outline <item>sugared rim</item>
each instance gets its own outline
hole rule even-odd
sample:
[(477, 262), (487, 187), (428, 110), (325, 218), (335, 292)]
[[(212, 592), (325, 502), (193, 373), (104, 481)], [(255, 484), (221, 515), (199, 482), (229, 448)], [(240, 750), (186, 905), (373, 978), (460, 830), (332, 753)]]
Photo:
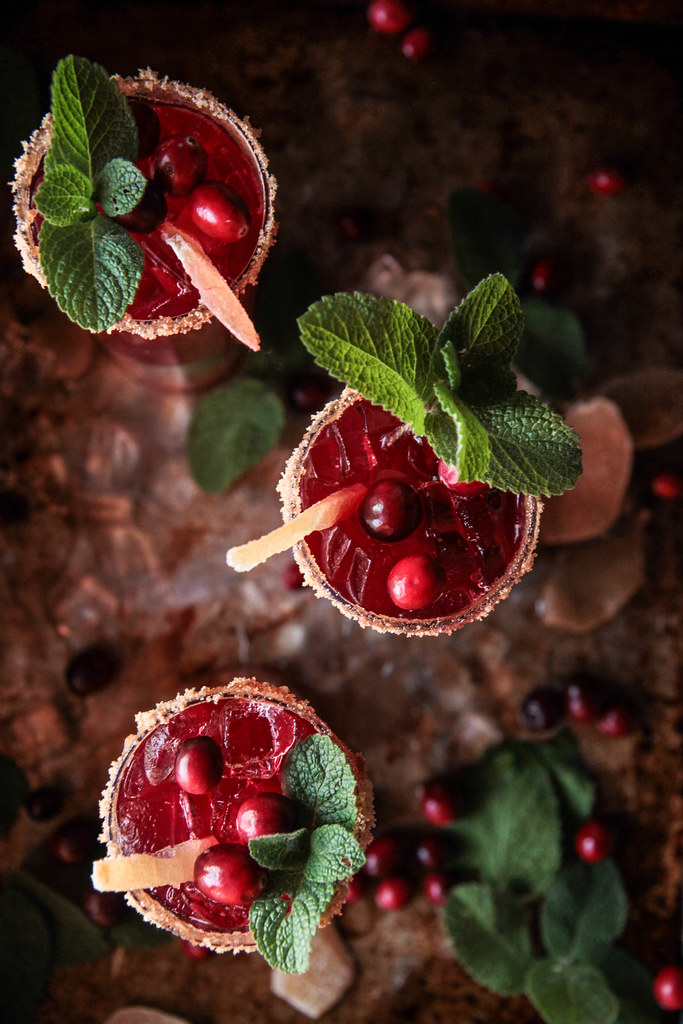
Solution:
[[(252, 699), (279, 706), (308, 721), (319, 734), (330, 737), (345, 754), (356, 781), (357, 792), (358, 820), (354, 836), (364, 850), (368, 845), (374, 823), (372, 788), (366, 774), (363, 757), (353, 754), (319, 717), (309, 703), (296, 697), (288, 688), (259, 681), (255, 678), (237, 677), (217, 686), (205, 686), (198, 689), (191, 688), (169, 700), (159, 703), (151, 710), (138, 713), (135, 718), (136, 734), (126, 737), (122, 753), (110, 766), (108, 782), (102, 794), (99, 807), (102, 824), (101, 840), (106, 844), (108, 857), (123, 855), (118, 836), (115, 795), (123, 772), (140, 744), (153, 730), (193, 704), (208, 701), (216, 703), (228, 697)], [(153, 898), (147, 890), (133, 890), (125, 894), (126, 901), (148, 922), (196, 945), (205, 946), (217, 952), (253, 952), (257, 948), (249, 931), (224, 932), (202, 930), (180, 918)], [(328, 923), (341, 909), (346, 899), (346, 885), (341, 881), (320, 925)]]
[[(406, 619), (378, 614), (365, 609), (342, 596), (329, 582), (321, 570), (305, 540), (299, 541), (292, 551), (306, 583), (311, 586), (317, 596), (327, 598), (343, 614), (359, 623), (362, 627), (408, 636), (431, 636), (451, 633), (474, 621), (486, 617), (495, 605), (508, 595), (512, 587), (533, 565), (543, 502), (537, 497), (524, 495), (524, 525), (522, 538), (514, 557), (504, 573), (488, 592), (484, 594), (465, 609), (450, 616), (425, 619)], [(290, 457), (278, 485), (284, 522), (289, 521), (302, 511), (299, 481), (307, 454), (319, 431), (338, 418), (352, 405), (364, 397), (347, 387), (340, 397), (329, 402), (313, 419), (301, 442)]]
[[(209, 91), (160, 77), (148, 67), (131, 78), (112, 76), (126, 96), (142, 96), (161, 102), (189, 107), (207, 115), (220, 124), (241, 142), (244, 152), (252, 156), (261, 178), (264, 196), (264, 219), (255, 250), (248, 265), (231, 287), (238, 296), (247, 286), (256, 283), (260, 270), (277, 233), (277, 226), (274, 215), (274, 200), (277, 189), (276, 179), (268, 171), (268, 160), (258, 140), (259, 132), (252, 127), (248, 119), (241, 119), (230, 109), (218, 101)], [(39, 214), (31, 202), (31, 185), (52, 139), (52, 115), (47, 113), (28, 141), (22, 143), (23, 153), (15, 162), (15, 176), (11, 186), (14, 197), (13, 208), (17, 224), (14, 241), (22, 259), (24, 269), (46, 289), (47, 284), (40, 265), (38, 246), (32, 240), (32, 228)], [(136, 321), (127, 313), (105, 332), (123, 331), (150, 340), (159, 336), (186, 333), (201, 327), (213, 319), (213, 314), (201, 304), (180, 317), (161, 317), (155, 320)]]

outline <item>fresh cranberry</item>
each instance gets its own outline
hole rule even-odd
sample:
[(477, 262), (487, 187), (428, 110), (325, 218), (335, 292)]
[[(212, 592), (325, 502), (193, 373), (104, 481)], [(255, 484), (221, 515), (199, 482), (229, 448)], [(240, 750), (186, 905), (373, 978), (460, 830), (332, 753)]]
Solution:
[(392, 35), (404, 32), (412, 22), (414, 15), (412, 5), (403, 0), (372, 0), (367, 9), (367, 19), (372, 29), (380, 34)]
[(416, 846), (415, 851), (416, 860), (421, 867), (431, 871), (441, 867), (444, 863), (447, 857), (448, 849), (445, 843), (440, 837), (436, 836), (425, 836), (420, 839)]
[(0, 491), (0, 526), (4, 527), (16, 523), (25, 522), (28, 518), (30, 510), (29, 503), (25, 496), (18, 491), (10, 489), (4, 489)]
[(407, 555), (398, 561), (389, 572), (387, 579), (387, 588), (389, 596), (395, 605), (399, 608), (410, 611), (424, 608), (436, 601), (444, 590), (445, 576), (440, 564), (426, 554)]
[(112, 927), (120, 921), (125, 911), (125, 902), (122, 892), (103, 892), (90, 888), (83, 894), (83, 907), (86, 914), (93, 923), (103, 928)]
[(297, 563), (293, 560), (286, 567), (282, 575), (282, 582), (287, 589), (293, 590), (300, 589), (304, 584), (304, 577)]
[(46, 821), (56, 816), (61, 810), (64, 804), (65, 795), (62, 789), (55, 785), (44, 785), (31, 790), (24, 799), (24, 807), (29, 817), (36, 821)]
[(189, 198), (187, 206), (193, 222), (198, 229), (206, 235), (222, 242), (231, 243), (238, 241), (249, 232), (250, 218), (248, 207), (240, 195), (231, 187), (221, 181), (206, 181), (194, 188)]
[(606, 709), (600, 716), (597, 722), (597, 728), (603, 735), (614, 738), (619, 738), (628, 735), (634, 731), (635, 723), (633, 716), (629, 710), (622, 705), (614, 705)]
[(621, 169), (615, 165), (608, 165), (606, 164), (597, 166), (590, 170), (587, 177), (589, 188), (596, 194), (611, 196), (619, 194), (625, 187), (626, 183), (624, 175)]
[(360, 207), (346, 207), (337, 211), (334, 222), (337, 235), (342, 241), (361, 242), (371, 237), (374, 227), (374, 218), (370, 210)]
[(119, 657), (109, 646), (98, 644), (87, 648), (75, 655), (68, 664), (66, 671), (66, 681), (70, 690), (78, 696), (84, 696), (92, 694), (101, 690), (112, 682), (120, 670), (121, 665)]
[(174, 197), (189, 195), (196, 186), (205, 178), (208, 167), (208, 157), (203, 145), (191, 135), (172, 134), (165, 139), (157, 146), (152, 156), (150, 167), (153, 179), (160, 185), (165, 192)]
[(602, 861), (611, 854), (614, 843), (613, 834), (607, 827), (595, 819), (591, 819), (582, 826), (575, 835), (575, 848), (579, 857), (587, 863), (596, 863)]
[(670, 500), (679, 497), (683, 494), (683, 474), (675, 470), (662, 470), (655, 475), (651, 482), (651, 488), (654, 495), (659, 498), (665, 500)]
[(426, 897), (432, 904), (439, 906), (443, 906), (446, 902), (448, 894), (453, 885), (453, 879), (446, 873), (442, 871), (436, 871), (428, 873), (425, 878), (423, 884), (423, 890)]
[(565, 697), (560, 691), (549, 687), (539, 687), (527, 695), (522, 705), (521, 712), (521, 718), (524, 725), (532, 731), (545, 731), (556, 727), (562, 722), (565, 712)]
[(193, 961), (202, 961), (206, 959), (211, 955), (211, 951), (208, 947), (197, 945), (187, 940), (181, 940), (180, 944), (182, 951), (187, 958)]
[(156, 181), (149, 180), (141, 199), (135, 207), (130, 212), (115, 217), (114, 220), (129, 231), (140, 234), (148, 234), (155, 230), (165, 220), (167, 213), (167, 204), (166, 197), (162, 188)]
[(440, 779), (432, 779), (424, 784), (420, 792), (420, 807), (423, 817), (433, 825), (440, 827), (453, 823), (459, 815), (459, 799), (454, 787), (449, 781)]
[(404, 57), (414, 63), (418, 63), (425, 59), (431, 51), (433, 42), (433, 35), (430, 29), (425, 26), (417, 26), (406, 33), (401, 42), (400, 50)]
[(347, 891), (346, 898), (346, 902), (350, 904), (360, 901), (364, 897), (366, 885), (361, 874), (357, 873), (349, 878), (346, 882)]
[(156, 112), (150, 104), (133, 98), (128, 98), (128, 104), (136, 124), (138, 135), (138, 148), (137, 159), (141, 160), (151, 156), (159, 141), (160, 135), (160, 123)]
[(655, 999), (662, 1009), (672, 1011), (683, 1009), (683, 966), (675, 965), (669, 965), (658, 972), (653, 983), (653, 993)]
[(366, 859), (363, 870), (369, 877), (383, 877), (393, 874), (401, 865), (403, 851), (401, 842), (398, 836), (392, 835), (382, 835), (372, 840), (366, 851)]
[(99, 829), (99, 822), (85, 815), (79, 815), (65, 821), (59, 825), (50, 838), (49, 843), (49, 851), (53, 858), (65, 864), (77, 864), (84, 863), (92, 859), (97, 849)]
[(538, 261), (532, 266), (529, 276), (530, 285), (533, 290), (540, 294), (549, 294), (555, 292), (560, 286), (562, 282), (562, 273), (556, 261), (550, 258), (546, 258)]
[(216, 786), (222, 777), (224, 763), (221, 748), (211, 737), (201, 736), (187, 739), (179, 747), (175, 762), (175, 775), (178, 786), (186, 792), (195, 795), (206, 794)]
[(296, 411), (309, 414), (320, 410), (330, 398), (334, 389), (332, 379), (323, 371), (316, 369), (304, 371), (294, 378), (288, 387), (287, 394), (288, 401)]
[(592, 724), (596, 722), (600, 713), (600, 703), (596, 691), (596, 681), (590, 675), (580, 675), (571, 680), (567, 686), (565, 698), (566, 712), (570, 719), (579, 724)]
[(268, 881), (268, 872), (251, 857), (246, 846), (235, 844), (220, 844), (210, 848), (199, 855), (195, 863), (194, 878), (196, 884), (203, 894), (214, 901), (228, 905), (249, 905), (264, 891)]
[(285, 795), (274, 792), (262, 792), (248, 798), (241, 803), (237, 811), (236, 824), (239, 836), (245, 843), (260, 836), (291, 832), (294, 828), (296, 820), (296, 807), (293, 801)]
[(370, 487), (359, 507), (359, 516), (364, 527), (371, 536), (384, 541), (401, 541), (416, 529), (422, 519), (422, 508), (419, 495), (409, 484), (394, 478), (385, 478), (377, 481)]
[(456, 467), (448, 464), (440, 458), (437, 469), (438, 475), (442, 483), (454, 493), (460, 496), (472, 496), (483, 493), (487, 489), (487, 485), (481, 481), (463, 482), (459, 481)]
[(405, 876), (390, 876), (381, 879), (375, 891), (375, 901), (378, 907), (384, 910), (391, 911), (400, 909), (406, 905), (414, 893), (415, 887), (411, 879)]

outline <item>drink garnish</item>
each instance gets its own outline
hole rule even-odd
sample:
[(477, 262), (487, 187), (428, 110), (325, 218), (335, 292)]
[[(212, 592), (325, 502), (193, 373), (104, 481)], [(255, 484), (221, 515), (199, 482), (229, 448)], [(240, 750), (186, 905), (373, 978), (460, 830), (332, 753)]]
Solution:
[(167, 847), (154, 853), (140, 853), (102, 858), (94, 862), (92, 876), (93, 885), (99, 891), (126, 891), (151, 888), (168, 885), (177, 887), (185, 882), (192, 881), (195, 862), (200, 853), (219, 842), (212, 836), (200, 839), (191, 839), (171, 847)]

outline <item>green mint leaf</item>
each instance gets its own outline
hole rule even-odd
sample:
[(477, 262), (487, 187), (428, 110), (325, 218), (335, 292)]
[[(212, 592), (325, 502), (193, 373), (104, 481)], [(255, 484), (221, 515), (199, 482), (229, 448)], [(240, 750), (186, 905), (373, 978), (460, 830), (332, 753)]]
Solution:
[(187, 453), (190, 470), (196, 482), (209, 494), (219, 494), (269, 453), (278, 442), (284, 423), (284, 409), (281, 401), (261, 380), (242, 378), (222, 387), (215, 389), (197, 403), (188, 433)]
[(117, 157), (107, 163), (97, 178), (95, 190), (97, 198), (106, 216), (115, 217), (125, 214), (133, 210), (141, 200), (149, 181), (142, 172), (132, 163), (121, 158)]
[(131, 908), (126, 908), (123, 918), (114, 925), (106, 929), (106, 937), (113, 946), (121, 946), (132, 949), (147, 949), (166, 944), (172, 940), (172, 934), (148, 923), (135, 911)]
[(370, 401), (387, 409), (412, 427), (418, 435), (424, 432), (425, 406), (431, 401), (434, 378), (433, 359), (438, 329), (424, 317), (397, 301), (356, 293), (352, 295), (341, 293), (325, 297), (311, 306), (298, 320), (302, 341), (315, 360), (335, 378), (345, 382)]
[(581, 472), (581, 450), (578, 437), (559, 415), (538, 398), (519, 390), (505, 403), (476, 409), (476, 415), (489, 435), (491, 458), (486, 481), (501, 489), (538, 495), (560, 494), (575, 485)]
[(437, 413), (428, 413), (425, 422), (425, 433), (436, 455), (448, 464), (457, 466), (459, 481), (486, 480), (490, 462), (490, 445), (487, 432), (473, 411), (444, 385), (436, 384), (434, 391), (445, 415)]
[(448, 377), (448, 381), (451, 389), (454, 393), (459, 389), (462, 379), (462, 375), (455, 347), (451, 341), (447, 341), (441, 348), (440, 352)]
[(297, 870), (303, 870), (311, 852), (311, 834), (307, 828), (302, 828), (290, 833), (276, 834), (251, 839), (249, 843), (249, 849), (252, 856), (260, 865), (269, 869), (290, 871)]
[(298, 876), (276, 871), (271, 877), (264, 894), (252, 903), (249, 916), (249, 925), (258, 949), (271, 967), (289, 973), (304, 973), (309, 966), (311, 941), (319, 926), (321, 918), (333, 897), (335, 889), (334, 883), (317, 883)]
[(66, 226), (95, 219), (97, 213), (97, 209), (92, 193), (92, 186), (89, 179), (75, 168), (68, 165), (58, 165), (48, 173), (35, 194), (35, 204), (47, 221), (56, 226)]
[(598, 963), (612, 941), (620, 935), (625, 925), (627, 912), (627, 897), (618, 871), (613, 861), (609, 859), (593, 865), (577, 862), (570, 863), (560, 871), (547, 893), (540, 917), (542, 938), (546, 951), (553, 956), (577, 962)]
[(132, 162), (136, 160), (138, 143), (136, 125), (125, 98), (116, 83), (110, 79), (104, 68), (83, 58), (70, 55), (59, 62), (54, 72), (52, 86), (53, 139), (46, 158), (47, 171), (59, 164), (71, 164), (93, 183), (106, 164), (115, 157), (121, 157)]
[(439, 336), (438, 344), (450, 365), (453, 355), (448, 356), (443, 351), (448, 345), (456, 352), (461, 376), (459, 391), (463, 401), (471, 405), (486, 405), (509, 398), (516, 391), (516, 378), (509, 365), (514, 358), (523, 329), (523, 317), (519, 299), (507, 280), (500, 274), (494, 274), (479, 283), (450, 315)]
[(251, 355), (249, 361), (250, 374), (268, 378), (275, 372), (280, 379), (291, 380), (312, 367), (313, 363), (311, 356), (301, 344), (297, 320), (323, 292), (319, 282), (317, 269), (305, 253), (300, 250), (283, 251), (276, 247), (261, 272), (255, 298), (254, 323), (262, 341), (260, 351)]
[(551, 306), (540, 298), (527, 298), (522, 303), (524, 318), (524, 331), (514, 361), (518, 369), (534, 384), (550, 397), (559, 400), (571, 399), (576, 394), (576, 385), (587, 372), (587, 357), (584, 333), (581, 323), (576, 315), (568, 309)]
[(661, 1024), (662, 1014), (653, 994), (653, 976), (642, 963), (626, 951), (617, 946), (611, 946), (599, 966), (605, 976), (610, 989), (619, 1001), (619, 1013), (614, 1024)]
[(134, 297), (144, 267), (144, 254), (141, 248), (123, 228), (99, 214), (94, 220), (59, 228), (46, 222), (40, 228), (40, 262), (50, 293), (64, 312), (81, 327), (96, 332), (104, 331), (120, 319)]
[(558, 802), (548, 773), (537, 762), (521, 763), (513, 751), (503, 746), (488, 751), (460, 775), (467, 813), (448, 829), (458, 843), (450, 866), (458, 870), (469, 870), (480, 874), (482, 880), (508, 889), (522, 896), (536, 896), (547, 891), (559, 867), (561, 856), (561, 827)]
[(530, 970), (526, 980), (525, 993), (547, 1024), (613, 1024), (619, 1011), (619, 1003), (607, 986), (604, 975), (597, 968), (585, 965), (575, 965), (552, 959), (545, 959), (537, 962)]
[(575, 831), (579, 823), (589, 817), (595, 801), (595, 785), (582, 761), (576, 740), (568, 730), (563, 730), (544, 742), (526, 744), (529, 750), (549, 771), (567, 818), (571, 832)]
[(365, 864), (365, 856), (359, 844), (351, 832), (339, 824), (326, 824), (315, 829), (311, 838), (311, 855), (304, 869), (305, 877), (313, 882), (326, 883), (334, 883), (355, 874)]
[(28, 790), (28, 784), (24, 773), (12, 759), (0, 753), (0, 837), (5, 837), (9, 832), (16, 819)]
[(516, 212), (510, 205), (493, 195), (473, 188), (461, 188), (451, 194), (448, 203), (448, 214), (453, 252), (459, 276), (468, 288), (474, 287), (481, 279), (492, 273), (501, 272), (515, 287), (520, 281), (525, 267), (524, 230)]
[(329, 737), (316, 734), (308, 737), (295, 745), (284, 764), (282, 779), (283, 790), (295, 800), (307, 811), (312, 827), (328, 824), (337, 824), (353, 832), (357, 822), (356, 784), (353, 773), (342, 750)]
[(449, 894), (444, 911), (444, 923), (457, 957), (466, 971), (480, 984), (497, 993), (513, 995), (523, 992), (525, 976), (533, 959), (530, 931), (524, 904), (513, 894), (487, 884), (467, 883), (455, 886)]
[(49, 974), (52, 955), (52, 943), (49, 926), (44, 916), (30, 897), (17, 888), (11, 886), (0, 891), (0, 972), (2, 991), (3, 1019), (17, 1024), (31, 1024), (42, 1000)]

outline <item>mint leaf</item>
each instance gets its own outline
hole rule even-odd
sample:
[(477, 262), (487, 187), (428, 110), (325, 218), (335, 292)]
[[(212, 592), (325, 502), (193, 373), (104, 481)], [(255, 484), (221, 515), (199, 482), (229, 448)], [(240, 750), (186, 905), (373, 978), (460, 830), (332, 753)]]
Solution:
[(110, 79), (104, 68), (81, 57), (70, 55), (59, 62), (53, 75), (52, 90), (53, 139), (46, 157), (46, 169), (50, 170), (59, 164), (70, 164), (93, 182), (112, 157), (121, 157), (132, 162), (136, 160), (138, 144), (136, 125), (125, 98), (116, 83)]
[(470, 288), (489, 274), (500, 272), (514, 285), (519, 284), (525, 267), (524, 231), (517, 213), (510, 205), (493, 195), (473, 188), (466, 187), (456, 190), (450, 195), (448, 203), (448, 217), (454, 256), (458, 272), (465, 285)]
[(252, 856), (260, 865), (269, 869), (286, 870), (303, 870), (311, 852), (311, 834), (307, 828), (302, 828), (293, 832), (259, 837), (249, 841), (249, 849)]
[(329, 737), (316, 734), (308, 737), (294, 746), (284, 764), (282, 778), (283, 790), (307, 810), (313, 826), (337, 824), (352, 832), (357, 822), (356, 785), (353, 773), (342, 750)]
[(166, 944), (172, 940), (172, 934), (146, 922), (139, 914), (131, 908), (127, 908), (122, 919), (114, 925), (106, 929), (106, 937), (112, 945), (133, 949), (147, 949)]
[(0, 983), (2, 991), (3, 1018), (16, 1024), (29, 1024), (33, 1020), (41, 1002), (49, 974), (52, 951), (52, 943), (49, 928), (44, 916), (28, 896), (13, 886), (0, 891), (0, 972)]
[(334, 377), (348, 384), (370, 401), (382, 406), (411, 426), (418, 435), (424, 432), (425, 405), (431, 400), (434, 376), (432, 359), (439, 330), (425, 318), (399, 302), (358, 293), (327, 296), (312, 305), (298, 320), (302, 342), (318, 363)]
[(604, 975), (596, 967), (569, 964), (554, 959), (544, 959), (536, 963), (530, 970), (526, 980), (525, 992), (537, 1010), (548, 1024), (613, 1024), (619, 1011), (618, 1001), (607, 986)]
[(196, 482), (209, 494), (219, 494), (269, 453), (277, 443), (284, 424), (284, 410), (280, 399), (270, 391), (265, 383), (255, 379), (242, 378), (223, 387), (215, 389), (197, 403), (188, 433), (187, 452), (190, 470)]
[(339, 824), (326, 824), (315, 829), (311, 838), (311, 855), (304, 869), (305, 877), (311, 881), (323, 883), (334, 883), (355, 874), (365, 864), (365, 856), (359, 844), (351, 832)]
[(319, 926), (321, 918), (333, 897), (335, 889), (335, 884), (313, 882), (300, 876), (277, 872), (272, 874), (267, 890), (251, 905), (249, 917), (250, 929), (259, 950), (271, 967), (289, 973), (303, 973), (309, 966), (311, 941)]
[(480, 480), (486, 479), (490, 462), (490, 445), (487, 432), (473, 411), (444, 385), (438, 383), (435, 387), (435, 393), (445, 415), (436, 413), (428, 414), (425, 421), (425, 433), (436, 454), (448, 464), (457, 466), (459, 480), (464, 481)]
[(582, 761), (577, 743), (572, 734), (568, 730), (564, 730), (542, 743), (531, 743), (527, 745), (529, 750), (550, 772), (561, 802), (569, 820), (569, 824), (572, 831), (576, 822), (585, 820), (591, 813), (595, 800), (595, 785)]
[(609, 987), (619, 1001), (619, 1013), (614, 1024), (660, 1024), (662, 1017), (661, 1010), (653, 996), (653, 976), (642, 963), (626, 951), (617, 946), (612, 946), (599, 965), (607, 980)]
[(517, 368), (546, 394), (555, 399), (566, 400), (574, 397), (577, 382), (585, 375), (587, 368), (587, 357), (584, 333), (581, 323), (574, 313), (569, 310), (552, 306), (537, 297), (523, 300), (524, 330), (514, 361)]
[(444, 911), (444, 923), (457, 957), (467, 972), (478, 982), (492, 991), (513, 996), (523, 991), (525, 975), (533, 959), (530, 932), (524, 904), (513, 894), (488, 884), (466, 883), (454, 887), (449, 894)]
[(107, 216), (114, 217), (125, 214), (133, 210), (141, 200), (149, 181), (142, 172), (132, 163), (124, 159), (117, 157), (107, 163), (97, 178), (95, 191), (98, 200)]
[(89, 179), (75, 168), (68, 165), (58, 165), (49, 172), (36, 192), (35, 201), (37, 208), (50, 223), (57, 226), (63, 226), (92, 220), (97, 214), (97, 208), (92, 195), (92, 186)]
[(490, 465), (486, 478), (489, 483), (503, 490), (521, 491), (530, 494), (559, 494), (575, 485), (581, 472), (581, 450), (576, 436), (560, 415), (554, 412), (543, 401), (519, 390), (505, 403), (475, 409), (476, 415), (488, 433), (491, 451)]
[(61, 309), (75, 322), (85, 329), (102, 332), (119, 320), (134, 297), (144, 267), (144, 255), (141, 248), (124, 229), (102, 215), (98, 216), (90, 222), (58, 227), (44, 221), (40, 234), (40, 263), (51, 294)]
[(457, 353), (452, 341), (447, 341), (441, 348), (440, 352), (448, 377), (450, 387), (454, 393), (459, 389), (462, 379), (462, 375), (458, 360)]
[(543, 907), (540, 920), (542, 937), (547, 952), (554, 956), (577, 962), (597, 963), (603, 957), (608, 946), (624, 929), (627, 911), (627, 899), (619, 873), (612, 859), (593, 865), (575, 861), (562, 869), (549, 889)]
[(18, 814), (28, 790), (28, 784), (24, 773), (12, 759), (0, 753), (0, 837), (5, 837), (9, 832)]

